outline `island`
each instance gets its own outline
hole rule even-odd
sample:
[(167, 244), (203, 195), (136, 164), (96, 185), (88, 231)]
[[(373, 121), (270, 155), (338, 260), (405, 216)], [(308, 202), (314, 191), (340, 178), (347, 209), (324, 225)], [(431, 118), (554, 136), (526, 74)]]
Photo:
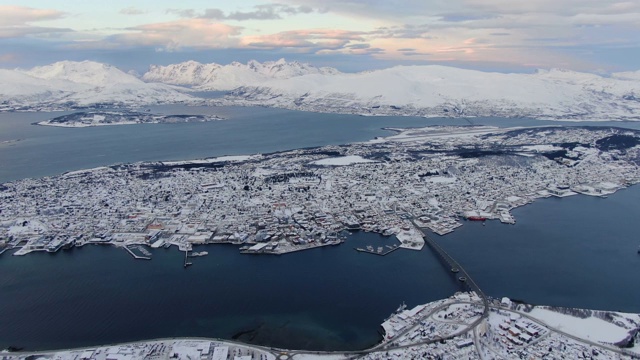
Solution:
[(201, 122), (223, 120), (223, 118), (213, 115), (166, 115), (154, 114), (147, 112), (142, 112), (122, 110), (116, 111), (84, 111), (60, 116), (47, 120), (35, 123), (35, 125), (63, 127), (72, 128), (117, 125), (144, 124)]
[(0, 185), (0, 250), (21, 256), (36, 251), (55, 252), (61, 249), (92, 244), (104, 244), (123, 248), (136, 259), (151, 260), (150, 248), (174, 246), (185, 253), (185, 267), (191, 264), (190, 252), (200, 244), (235, 243), (243, 254), (277, 255), (325, 246), (341, 245), (349, 231), (368, 231), (396, 237), (397, 243), (388, 247), (370, 246), (356, 250), (381, 256), (397, 249), (421, 250), (425, 244), (422, 229), (441, 235), (452, 232), (466, 221), (499, 221), (506, 224), (516, 223), (511, 210), (544, 197), (562, 197), (580, 194), (603, 197), (640, 180), (640, 131), (608, 127), (566, 127), (502, 128), (483, 126), (434, 126), (417, 129), (391, 129), (396, 134), (361, 143), (243, 156), (229, 156), (189, 161), (133, 163), (69, 172), (58, 176), (14, 181)]

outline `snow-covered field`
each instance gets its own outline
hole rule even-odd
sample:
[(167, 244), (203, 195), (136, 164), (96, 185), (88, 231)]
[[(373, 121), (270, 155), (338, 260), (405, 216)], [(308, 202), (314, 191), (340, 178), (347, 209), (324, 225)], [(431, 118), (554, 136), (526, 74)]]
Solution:
[[(547, 309), (536, 307), (529, 315), (541, 321), (550, 327), (580, 338), (602, 343), (611, 344), (624, 340), (629, 334), (630, 329), (612, 323), (596, 317), (580, 318), (552, 311)], [(626, 318), (632, 317), (640, 324), (640, 316), (636, 314), (622, 314)]]
[(365, 159), (360, 156), (352, 155), (354, 156), (347, 156), (328, 158), (315, 161), (310, 163), (314, 165), (325, 166), (344, 166), (359, 163), (370, 163), (376, 161)]
[(236, 155), (224, 156), (212, 158), (191, 160), (179, 161), (168, 161), (162, 162), (163, 165), (167, 165), (171, 166), (175, 165), (198, 164), (207, 164), (225, 162), (240, 162), (244, 161), (258, 159), (262, 157), (259, 153), (254, 155)]

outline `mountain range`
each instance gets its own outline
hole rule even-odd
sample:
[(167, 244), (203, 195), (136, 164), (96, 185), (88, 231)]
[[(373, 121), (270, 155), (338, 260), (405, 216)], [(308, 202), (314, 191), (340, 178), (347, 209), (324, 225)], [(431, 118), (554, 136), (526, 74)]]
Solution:
[(152, 65), (149, 70), (142, 77), (143, 81), (189, 86), (199, 90), (220, 91), (226, 91), (249, 85), (253, 86), (265, 83), (272, 79), (287, 79), (311, 74), (324, 75), (335, 75), (341, 73), (337, 70), (329, 67), (315, 67), (311, 65), (294, 61), (290, 62), (282, 59), (277, 61), (261, 63), (253, 60), (245, 64), (234, 62), (227, 65), (222, 65), (214, 63), (204, 64), (191, 61), (165, 66)]
[(147, 83), (110, 65), (88, 61), (79, 62), (64, 61), (26, 70), (19, 69), (11, 70), (0, 69), (0, 110), (52, 109), (59, 108), (107, 106), (127, 106), (146, 105), (164, 103), (189, 103), (196, 100), (173, 86), (163, 84)]
[[(0, 70), (0, 109), (13, 109), (31, 106), (90, 106), (110, 104), (127, 106), (163, 103), (197, 103), (268, 106), (311, 111), (380, 115), (446, 116), (454, 117), (471, 116), (530, 117), (543, 119), (596, 120), (640, 120), (640, 71), (615, 73), (607, 76), (556, 69), (538, 71), (531, 74), (486, 72), (434, 65), (418, 66), (398, 66), (386, 69), (356, 73), (343, 73), (333, 68), (321, 67), (282, 60), (271, 62), (249, 61), (246, 65), (235, 62), (227, 65), (203, 64), (193, 61), (165, 66), (152, 65), (140, 78), (109, 65), (87, 61), (79, 62), (64, 61), (28, 70)], [(224, 99), (203, 100), (190, 95), (194, 90), (228, 91)]]

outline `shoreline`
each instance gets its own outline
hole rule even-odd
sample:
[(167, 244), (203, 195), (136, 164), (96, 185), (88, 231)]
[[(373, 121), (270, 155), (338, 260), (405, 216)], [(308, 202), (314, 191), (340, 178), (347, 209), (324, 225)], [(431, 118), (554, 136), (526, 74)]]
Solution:
[[(306, 359), (310, 356), (320, 359), (368, 359), (370, 355), (393, 352), (407, 353), (423, 347), (436, 349), (446, 339), (462, 339), (444, 346), (452, 347), (454, 352), (468, 347), (459, 345), (473, 337), (476, 346), (463, 351), (479, 352), (482, 347), (493, 347), (493, 352), (510, 353), (513, 345), (519, 348), (528, 348), (529, 352), (544, 351), (548, 345), (544, 345), (545, 339), (552, 338), (564, 345), (564, 352), (571, 345), (573, 351), (591, 348), (596, 348), (604, 354), (612, 354), (605, 359), (612, 359), (622, 355), (629, 359), (640, 359), (640, 346), (625, 347), (624, 341), (632, 341), (633, 337), (623, 335), (627, 332), (638, 331), (632, 323), (640, 319), (640, 314), (600, 311), (575, 308), (561, 308), (526, 304), (508, 298), (490, 299), (489, 312), (486, 318), (478, 317), (481, 301), (474, 292), (458, 292), (448, 298), (438, 300), (416, 306), (412, 309), (399, 308), (382, 322), (383, 336), (380, 342), (367, 348), (358, 350), (337, 350), (319, 351), (299, 349), (289, 349), (246, 343), (229, 339), (202, 337), (167, 337), (99, 345), (32, 351), (26, 350), (0, 351), (0, 355), (13, 359), (22, 359), (26, 356), (43, 356), (44, 360), (54, 356), (59, 359), (72, 359), (83, 353), (130, 349), (153, 349), (160, 345), (169, 346), (174, 352), (188, 344), (195, 347), (207, 343), (211, 346), (262, 352), (274, 359), (284, 356), (288, 359)], [(608, 328), (609, 335), (592, 333), (595, 337), (585, 336), (584, 326), (590, 327), (595, 326)], [(503, 340), (510, 347), (482, 342), (478, 333)], [(505, 323), (510, 332), (520, 331), (525, 335), (517, 336), (495, 331), (505, 328)], [(624, 319), (615, 323), (607, 318)], [(431, 332), (424, 332), (427, 326), (431, 326)], [(587, 316), (573, 315), (586, 312)], [(618, 343), (608, 339), (619, 339)], [(433, 327), (440, 329), (434, 332)]]

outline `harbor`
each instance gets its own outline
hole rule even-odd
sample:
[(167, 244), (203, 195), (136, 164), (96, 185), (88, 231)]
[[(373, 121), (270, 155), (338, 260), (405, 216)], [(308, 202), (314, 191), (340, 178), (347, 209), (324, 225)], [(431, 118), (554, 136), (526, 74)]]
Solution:
[(151, 252), (150, 252), (142, 246), (140, 245), (127, 245), (123, 247), (134, 259), (147, 260), (151, 260), (152, 256)]
[(400, 248), (401, 248), (399, 244), (395, 244), (397, 245), (389, 246), (391, 245), (379, 246), (374, 249), (374, 247), (369, 245), (364, 248), (354, 248), (355, 250), (359, 252), (377, 255), (381, 256), (385, 256), (395, 251)]

